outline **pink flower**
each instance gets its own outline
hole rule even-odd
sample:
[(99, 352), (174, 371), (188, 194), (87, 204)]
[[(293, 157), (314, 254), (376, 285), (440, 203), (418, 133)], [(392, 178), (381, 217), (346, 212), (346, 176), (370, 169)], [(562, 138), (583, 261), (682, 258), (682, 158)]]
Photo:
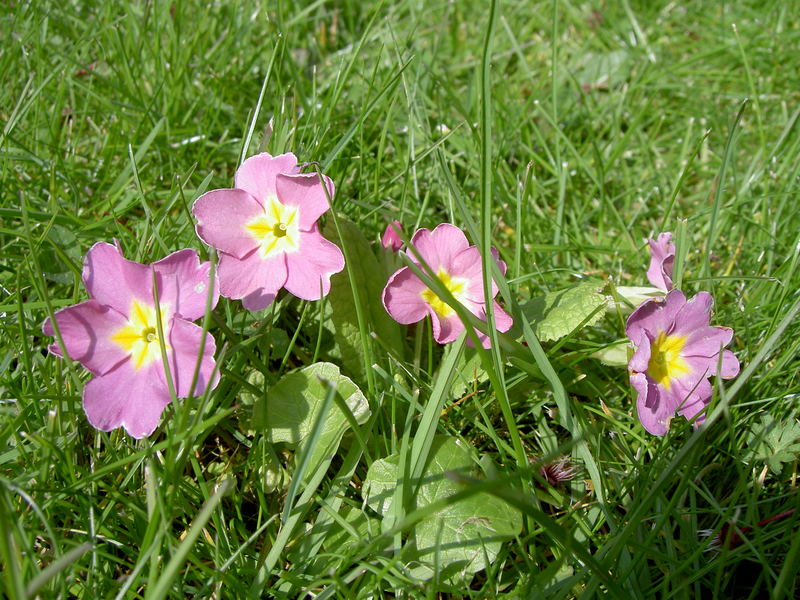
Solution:
[[(87, 254), (83, 270), (83, 280), (89, 294), (90, 300), (57, 311), (54, 316), (69, 357), (78, 361), (95, 376), (84, 387), (83, 404), (89, 422), (99, 430), (108, 431), (121, 426), (134, 438), (142, 438), (152, 433), (158, 424), (163, 410), (171, 401), (158, 334), (156, 306), (153, 291), (153, 275), (157, 284), (161, 323), (171, 376), (177, 397), (187, 397), (191, 391), (198, 395), (217, 384), (214, 359), (215, 341), (208, 333), (201, 353), (203, 329), (190, 322), (205, 315), (208, 292), (210, 262), (200, 262), (196, 251), (187, 249), (176, 252), (149, 266), (124, 259), (120, 247), (101, 242), (94, 245)], [(44, 335), (55, 336), (53, 322), (48, 317), (43, 326)], [(56, 342), (48, 347), (52, 353), (63, 357), (61, 346)], [(217, 303), (218, 290), (215, 282), (211, 306)], [(190, 390), (197, 364), (200, 363), (194, 390)]]
[(652, 285), (666, 292), (670, 291), (673, 285), (672, 278), (674, 261), (676, 248), (672, 241), (672, 233), (666, 232), (658, 235), (657, 240), (649, 239), (648, 242), (651, 253), (651, 259), (647, 274), (647, 278)]
[(721, 350), (731, 342), (733, 329), (709, 325), (713, 300), (709, 293), (701, 292), (688, 302), (681, 290), (672, 290), (666, 297), (648, 300), (638, 307), (627, 320), (626, 332), (636, 349), (629, 363), (630, 380), (637, 393), (637, 408), (639, 419), (648, 432), (664, 436), (676, 411), (690, 420), (697, 416), (696, 423), (700, 424), (704, 419), (702, 412), (710, 400), (713, 390), (708, 378), (717, 375), (725, 379), (735, 377), (739, 371), (739, 362), (730, 350)]
[[(442, 223), (432, 231), (422, 228), (414, 234), (411, 243), (448, 291), (468, 310), (482, 320), (486, 319), (481, 256), (476, 246), (470, 246), (463, 232), (452, 224)], [(464, 325), (454, 310), (431, 290), (407, 267), (402, 267), (391, 276), (383, 292), (382, 298), (385, 309), (400, 324), (410, 324), (421, 320), (427, 315), (431, 315), (434, 338), (440, 344), (453, 342), (464, 329)], [(496, 325), (499, 331), (505, 332), (512, 326), (512, 319), (495, 301), (493, 305)], [(489, 337), (482, 333), (476, 332), (483, 346), (489, 348)], [(493, 250), (493, 256), (504, 274), (506, 266)], [(492, 288), (492, 297), (496, 296), (498, 290), (493, 281)], [(408, 256), (416, 264), (420, 264), (412, 254)]]
[(317, 219), (329, 209), (328, 195), (333, 196), (334, 188), (332, 181), (324, 176), (327, 194), (318, 173), (301, 174), (295, 155), (289, 153), (273, 157), (266, 152), (246, 159), (235, 175), (235, 188), (213, 190), (202, 195), (194, 204), (192, 211), (198, 222), (196, 232), (202, 240), (219, 251), (219, 274), (221, 295), (234, 299), (242, 299), (244, 307), (252, 311), (262, 310), (273, 302), (279, 290), (284, 287), (295, 296), (308, 300), (318, 300), (329, 292), (331, 275), (344, 269), (344, 258), (339, 248), (319, 234)]
[(400, 234), (402, 231), (402, 226), (400, 222), (394, 219), (387, 227), (381, 239), (381, 243), (384, 248), (397, 252), (402, 247), (403, 243)]

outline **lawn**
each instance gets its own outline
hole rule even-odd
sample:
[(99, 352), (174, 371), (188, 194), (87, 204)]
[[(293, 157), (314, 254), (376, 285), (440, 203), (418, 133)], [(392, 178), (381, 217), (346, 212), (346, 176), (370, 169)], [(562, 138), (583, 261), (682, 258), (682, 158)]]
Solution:
[[(799, 13), (786, 1), (687, 2), (515, 0), (250, 2), (8, 2), (0, 8), (0, 363), (0, 596), (10, 598), (670, 598), (796, 598), (800, 587), (798, 460), (800, 453), (800, 258)], [(245, 202), (261, 201), (246, 183), (288, 152), (299, 162), (270, 179), (266, 210), (240, 235)], [(673, 234), (665, 287), (648, 280), (652, 244), (664, 231)], [(649, 420), (647, 414), (704, 364), (681, 404)], [(648, 311), (673, 315), (675, 334), (638, 329)], [(685, 296), (692, 308), (714, 298), (709, 330), (687, 311), (669, 313)], [(150, 299), (134, 317), (114, 309), (117, 296)], [(703, 330), (712, 349), (698, 362), (690, 333)], [(138, 266), (185, 259), (198, 273)], [(461, 258), (440, 269), (438, 260), (458, 245)], [(400, 224), (393, 244), (381, 240), (393, 220)], [(67, 319), (78, 310), (94, 311), (80, 326)], [(236, 254), (245, 237), (254, 254)], [(112, 329), (109, 313), (129, 329)], [(77, 329), (91, 337), (72, 345)]]

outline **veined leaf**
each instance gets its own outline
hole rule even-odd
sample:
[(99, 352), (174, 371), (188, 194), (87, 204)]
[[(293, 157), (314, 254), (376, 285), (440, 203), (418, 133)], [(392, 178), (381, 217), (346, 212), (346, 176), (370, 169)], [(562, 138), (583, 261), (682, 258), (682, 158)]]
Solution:
[[(413, 536), (416, 546), (415, 558), (418, 563), (412, 571), (417, 578), (430, 579), (437, 571), (441, 578), (455, 583), (469, 580), (473, 574), (485, 568), (499, 553), (502, 542), (516, 536), (521, 528), (521, 515), (501, 499), (483, 494), (477, 494), (452, 503), (424, 519), (415, 526)], [(449, 498), (464, 488), (447, 474), (474, 475), (477, 467), (471, 452), (460, 440), (447, 436), (436, 436), (426, 468), (419, 482), (413, 509), (419, 509)], [(384, 516), (390, 513), (398, 475), (398, 455), (393, 455), (371, 464), (364, 486), (365, 501), (375, 511)]]
[(273, 443), (285, 443), (293, 448), (300, 448), (309, 436), (315, 423), (319, 417), (322, 405), (327, 396), (329, 384), (334, 386), (341, 402), (334, 402), (327, 413), (321, 434), (312, 453), (307, 472), (311, 473), (323, 459), (335, 453), (342, 436), (349, 426), (348, 419), (342, 409), (344, 405), (357, 423), (362, 425), (370, 415), (369, 403), (358, 386), (340, 372), (336, 365), (322, 362), (313, 364), (285, 376), (275, 385), (267, 391), (266, 396), (257, 401), (254, 408), (252, 428), (264, 430), (268, 440)]
[(594, 324), (602, 318), (606, 308), (607, 298), (599, 291), (603, 286), (593, 283), (583, 283), (566, 289), (549, 293), (544, 296), (533, 298), (523, 306), (523, 311), (533, 327), (538, 338), (542, 341), (554, 341), (566, 336), (582, 324), (586, 326)]

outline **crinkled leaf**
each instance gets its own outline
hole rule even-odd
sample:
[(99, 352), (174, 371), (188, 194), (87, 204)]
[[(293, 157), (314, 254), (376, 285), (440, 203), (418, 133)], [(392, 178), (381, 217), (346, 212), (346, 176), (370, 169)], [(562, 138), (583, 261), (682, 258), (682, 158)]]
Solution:
[[(368, 401), (358, 387), (348, 378), (341, 374), (337, 366), (330, 363), (316, 363), (286, 375), (256, 402), (253, 413), (253, 428), (264, 430), (267, 439), (272, 443), (282, 442), (298, 450), (309, 436), (318, 418), (330, 385), (334, 385), (337, 394), (358, 424), (363, 424), (370, 415)], [(312, 453), (307, 473), (311, 473), (320, 462), (335, 453), (342, 436), (349, 426), (349, 422), (339, 403), (334, 401), (327, 413), (321, 435)]]
[[(445, 578), (448, 574), (466, 576), (483, 569), (495, 559), (500, 550), (502, 542), (518, 534), (521, 528), (521, 515), (500, 499), (490, 495), (474, 495), (448, 506), (431, 517), (420, 522), (416, 528), (416, 541), (419, 557), (423, 565), (433, 569), (437, 564), (445, 567), (442, 574)], [(453, 495), (460, 490), (460, 486), (446, 475), (448, 471), (469, 474), (475, 466), (469, 450), (454, 438), (442, 436), (436, 440), (417, 497), (417, 507), (423, 507)]]
[[(413, 570), (414, 576), (427, 579), (437, 571), (441, 578), (454, 582), (467, 580), (496, 558), (504, 541), (518, 534), (521, 528), (521, 514), (501, 500), (488, 494), (477, 494), (455, 502), (422, 520), (414, 528), (417, 566)], [(474, 475), (475, 463), (468, 448), (454, 438), (437, 435), (432, 446), (430, 456), (417, 491), (414, 509), (419, 509), (452, 496), (464, 488), (447, 474)], [(364, 487), (367, 504), (384, 516), (390, 513), (397, 476), (398, 455), (394, 455), (373, 463), (368, 472)]]
[[(361, 308), (371, 330), (389, 347), (402, 352), (402, 334), (400, 326), (387, 314), (382, 304), (381, 295), (388, 278), (367, 240), (355, 224), (339, 214), (337, 218), (342, 238), (340, 238), (331, 218), (323, 229), (324, 236), (339, 246), (346, 245), (349, 259), (349, 266), (353, 274), (353, 284), (358, 291)], [(356, 306), (347, 267), (331, 278), (331, 290), (328, 298), (332, 310), (331, 318), (335, 331), (335, 339), (344, 368), (361, 382), (365, 380), (365, 370), (362, 341), (358, 325)]]
[(603, 286), (593, 283), (583, 283), (566, 289), (549, 293), (544, 296), (533, 298), (523, 306), (523, 311), (533, 327), (538, 338), (543, 341), (553, 341), (564, 337), (583, 324), (587, 326), (598, 322), (602, 317), (605, 311), (607, 301), (605, 296), (598, 292)]

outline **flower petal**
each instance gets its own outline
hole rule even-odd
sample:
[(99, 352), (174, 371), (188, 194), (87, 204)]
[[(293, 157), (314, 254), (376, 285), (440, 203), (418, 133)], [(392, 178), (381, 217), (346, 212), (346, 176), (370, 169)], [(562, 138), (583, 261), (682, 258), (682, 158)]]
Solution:
[(133, 437), (139, 439), (150, 435), (157, 426), (164, 408), (170, 403), (170, 396), (162, 378), (156, 374), (155, 369), (163, 370), (161, 363), (154, 363), (152, 367), (136, 371), (133, 367), (131, 361), (124, 361), (114, 369), (89, 381), (84, 388), (83, 403), (89, 424), (102, 431), (110, 431), (121, 426)]
[[(690, 336), (699, 330), (709, 327), (711, 315), (711, 309), (713, 305), (713, 299), (709, 293), (705, 292), (699, 292), (682, 306), (680, 310), (674, 317), (675, 326), (672, 332), (679, 335)], [(678, 290), (673, 290), (667, 297), (671, 295)]]
[(642, 332), (652, 332), (654, 336), (661, 332), (670, 333), (674, 325), (676, 315), (686, 303), (685, 295), (678, 289), (670, 291), (665, 298), (654, 298), (646, 301), (637, 308), (628, 318), (626, 324), (626, 334), (632, 340), (641, 339)]
[(210, 383), (213, 390), (219, 380), (219, 374), (214, 372), (215, 363), (214, 356), (216, 349), (215, 340), (211, 334), (206, 333), (202, 356), (200, 354), (203, 331), (201, 327), (179, 318), (173, 320), (170, 336), (170, 344), (173, 350), (171, 358), (171, 373), (178, 398), (189, 397), (192, 380), (199, 360), (200, 367), (193, 393), (194, 397), (202, 395)]
[(639, 420), (647, 431), (655, 435), (664, 436), (668, 430), (669, 423), (675, 412), (676, 407), (669, 402), (669, 398), (664, 397), (661, 389), (643, 373), (632, 373), (630, 377), (631, 386), (637, 391), (637, 412)]
[(328, 293), (330, 289), (330, 277), (344, 268), (344, 257), (340, 249), (321, 235), (315, 225), (309, 232), (300, 231), (300, 248), (298, 252), (286, 254), (286, 262), (288, 274), (285, 285), (286, 290), (300, 298), (308, 300), (317, 300)]
[[(468, 280), (468, 284), (464, 295), (471, 300), (481, 303), (485, 303), (485, 298), (483, 284), (483, 278), (482, 257), (476, 246), (471, 246), (459, 252), (450, 262), (451, 270), (449, 274), (454, 277), (460, 277)], [(491, 291), (493, 297), (497, 295), (499, 289), (493, 280)]]
[(440, 344), (446, 344), (455, 341), (458, 337), (465, 329), (464, 325), (456, 313), (444, 318), (432, 309), (428, 309), (427, 312), (431, 316), (432, 322), (433, 338)]
[(402, 267), (390, 277), (382, 293), (382, 302), (388, 314), (399, 323), (406, 325), (420, 321), (428, 314), (427, 305), (421, 295), (427, 288), (417, 276), (407, 267)]
[(725, 327), (707, 326), (700, 328), (689, 334), (684, 348), (681, 354), (695, 356), (716, 357), (724, 346), (728, 345), (732, 339), (733, 335), (733, 330)]
[(652, 342), (646, 332), (639, 330), (639, 339), (631, 339), (635, 350), (629, 362), (629, 370), (633, 372), (646, 373), (651, 356), (651, 346)]
[(276, 179), (278, 174), (296, 174), (300, 172), (295, 155), (288, 153), (273, 157), (266, 152), (247, 158), (238, 169), (235, 176), (235, 188), (242, 189), (251, 195), (263, 206), (266, 198), (277, 195), (276, 186)]
[(192, 208), (192, 213), (197, 220), (196, 233), (205, 243), (237, 258), (242, 258), (250, 252), (258, 247), (258, 241), (245, 228), (246, 223), (264, 212), (262, 205), (249, 193), (240, 189), (220, 189), (207, 192), (197, 199)]
[[(738, 358), (729, 350), (724, 350), (722, 353), (722, 358), (721, 367), (718, 372), (719, 376), (725, 379), (729, 379), (738, 376), (740, 369), (740, 364)], [(714, 366), (716, 375), (717, 361), (715, 357)]]
[[(197, 252), (191, 249), (184, 249), (171, 254), (162, 260), (153, 263), (153, 268), (162, 280), (165, 275), (174, 277), (175, 285), (169, 287), (169, 292), (165, 285), (163, 294), (159, 288), (160, 295), (159, 300), (161, 304), (170, 304), (173, 313), (185, 319), (192, 321), (204, 316), (209, 293), (208, 288), (211, 263), (209, 261), (201, 262)], [(215, 307), (219, 298), (219, 282), (214, 278), (210, 309)]]
[(495, 301), (493, 304), (495, 323), (498, 331), (505, 332), (511, 328), (513, 324), (513, 318)]
[(666, 232), (658, 235), (656, 240), (648, 240), (651, 253), (651, 260), (647, 273), (647, 277), (650, 283), (654, 286), (665, 291), (672, 289), (672, 277), (675, 253), (676, 248), (672, 241), (672, 233)]
[(253, 312), (257, 312), (268, 308), (274, 301), (277, 296), (277, 291), (273, 293), (268, 292), (264, 289), (259, 289), (254, 291), (242, 298), (242, 306), (247, 310)]
[[(494, 301), (493, 304), (495, 323), (497, 330), (501, 332), (505, 332), (509, 330), (513, 324), (513, 318), (501, 308), (498, 302)], [(491, 340), (489, 336), (476, 329), (476, 333), (483, 347), (488, 349), (491, 345)], [(480, 319), (484, 320), (488, 319), (482, 306), (479, 312), (473, 311)], [(471, 346), (471, 341), (468, 337), (467, 344)]]
[(218, 266), (221, 295), (233, 299), (244, 299), (243, 305), (249, 310), (255, 311), (264, 309), (273, 302), (278, 292), (286, 282), (287, 274), (285, 255), (277, 255), (266, 259), (262, 258), (258, 252), (253, 252), (242, 260), (221, 252)]
[(710, 401), (712, 394), (712, 388), (707, 378), (702, 378), (690, 383), (684, 380), (675, 380), (668, 394), (672, 397), (671, 402), (675, 406), (675, 410), (680, 414), (690, 420), (707, 406)]
[(401, 223), (394, 219), (390, 224), (388, 224), (381, 239), (381, 243), (384, 248), (396, 252), (402, 247), (403, 243), (400, 234), (403, 230)]
[[(78, 361), (93, 374), (102, 375), (127, 358), (129, 354), (116, 343), (111, 340), (111, 336), (125, 326), (127, 321), (123, 315), (107, 306), (102, 305), (96, 300), (90, 300), (57, 311), (54, 316), (70, 358)], [(43, 326), (43, 334), (50, 336), (55, 336), (53, 324), (48, 317)], [(60, 346), (57, 342), (49, 346), (49, 350), (58, 356), (63, 356)]]
[[(443, 267), (450, 275), (455, 276), (452, 261), (460, 252), (469, 248), (469, 243), (463, 231), (450, 223), (441, 223), (433, 231), (423, 228), (418, 230), (412, 238), (411, 245), (415, 247), (424, 260), (433, 271), (436, 272)], [(412, 261), (419, 264), (419, 262), (410, 250), (408, 254)]]
[(153, 283), (151, 270), (149, 266), (125, 259), (118, 247), (104, 242), (99, 242), (92, 246), (85, 258), (82, 277), (90, 297), (99, 301), (99, 303), (113, 308), (127, 317), (133, 300), (136, 299), (152, 305), (153, 301), (152, 287)]
[(309, 231), (313, 228), (319, 217), (329, 209), (328, 195), (332, 200), (334, 193), (334, 184), (330, 178), (323, 177), (329, 191), (327, 196), (318, 173), (291, 175), (277, 175), (276, 186), (279, 201), (285, 205), (298, 207), (299, 218), (299, 227), (301, 231)]
[(716, 369), (716, 363), (718, 359), (700, 356), (683, 356), (682, 359), (689, 370), (684, 374), (674, 379), (681, 382), (681, 385), (690, 389), (696, 386), (698, 381), (703, 378), (707, 378), (713, 375)]
[(505, 276), (507, 269), (507, 265), (500, 257), (499, 251), (494, 247), (491, 248), (491, 253), (501, 272)]

